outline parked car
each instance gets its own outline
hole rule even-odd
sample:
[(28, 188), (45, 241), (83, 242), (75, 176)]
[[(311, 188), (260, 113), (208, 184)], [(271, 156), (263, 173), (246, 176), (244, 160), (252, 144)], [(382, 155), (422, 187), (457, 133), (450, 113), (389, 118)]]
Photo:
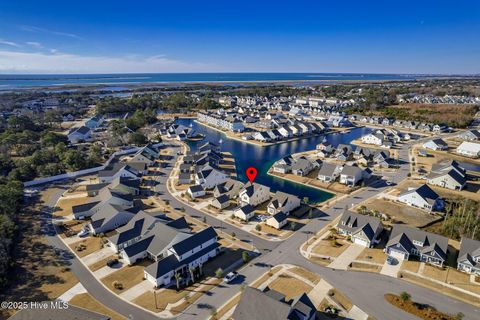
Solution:
[(230, 283), (232, 281), (236, 278), (238, 277), (238, 273), (234, 271), (229, 273), (224, 277), (224, 281), (227, 283)]
[(81, 230), (77, 235), (80, 237), (85, 237), (89, 235), (90, 231), (88, 228), (85, 228)]

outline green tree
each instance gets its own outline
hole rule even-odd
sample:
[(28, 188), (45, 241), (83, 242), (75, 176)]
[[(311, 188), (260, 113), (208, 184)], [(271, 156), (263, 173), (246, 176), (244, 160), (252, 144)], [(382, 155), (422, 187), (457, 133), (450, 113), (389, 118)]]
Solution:
[(411, 295), (408, 293), (404, 291), (402, 293), (401, 291), (400, 298), (403, 302), (406, 302), (410, 300), (411, 299)]
[(248, 262), (249, 258), (249, 253), (247, 251), (243, 251), (242, 254), (242, 259), (244, 262), (244, 263)]
[(182, 279), (181, 274), (177, 272), (174, 275), (174, 276), (176, 280), (176, 286), (178, 292), (180, 289), (180, 282)]

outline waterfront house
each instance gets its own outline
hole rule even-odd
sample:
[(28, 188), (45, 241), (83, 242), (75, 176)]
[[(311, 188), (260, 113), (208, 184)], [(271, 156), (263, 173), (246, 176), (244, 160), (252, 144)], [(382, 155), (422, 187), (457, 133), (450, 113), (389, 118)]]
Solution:
[(201, 185), (206, 189), (212, 189), (217, 185), (225, 182), (229, 175), (221, 171), (214, 168), (208, 164), (206, 164), (196, 173), (195, 178), (195, 184)]
[(296, 159), (295, 163), (291, 166), (292, 173), (298, 176), (305, 176), (309, 174), (314, 168), (314, 166), (312, 162), (303, 156), (297, 159)]
[(456, 152), (464, 156), (474, 158), (478, 158), (480, 154), (480, 143), (475, 143), (467, 141), (464, 141), (456, 148)]
[(427, 177), (427, 183), (431, 185), (439, 186), (445, 188), (453, 190), (462, 190), (466, 185), (466, 173), (465, 169), (460, 166), (457, 162), (453, 160), (449, 160), (432, 165), (431, 173)]
[(270, 198), (270, 187), (262, 185), (258, 183), (253, 183), (247, 182), (244, 186), (239, 195), (240, 201), (243, 205), (250, 204), (248, 205), (256, 206), (260, 204), (269, 200)]
[(323, 182), (329, 183), (333, 182), (337, 179), (340, 174), (342, 170), (342, 166), (336, 165), (337, 164), (328, 163), (324, 162), (321, 167), (318, 174), (318, 179)]
[(428, 212), (440, 210), (443, 208), (443, 202), (437, 193), (431, 189), (428, 185), (425, 184), (417, 188), (410, 188), (406, 191), (400, 194), (397, 199), (398, 201), (417, 208), (428, 211)]
[(464, 237), (462, 237), (460, 244), (460, 251), (457, 260), (457, 269), (468, 273), (473, 274), (480, 276), (480, 241), (471, 239)]
[(240, 192), (243, 188), (244, 187), (243, 183), (237, 180), (229, 178), (227, 178), (224, 182), (219, 184), (215, 186), (214, 191), (214, 197), (218, 197), (223, 194), (227, 195), (230, 199), (234, 199), (237, 198)]
[(284, 295), (279, 292), (266, 288), (265, 293), (258, 289), (247, 286), (242, 292), (240, 299), (231, 317), (233, 320), (250, 320), (254, 319), (271, 320), (285, 319), (306, 320), (314, 320), (318, 310), (305, 292), (289, 301), (287, 301)]
[(399, 225), (393, 225), (390, 237), (385, 249), (385, 252), (389, 255), (400, 260), (409, 260), (411, 256), (416, 256), (422, 262), (443, 266), (447, 258), (448, 238), (435, 234), (423, 231), (419, 229), (411, 227)]
[(376, 243), (380, 241), (379, 237), (383, 229), (383, 226), (380, 220), (377, 218), (348, 211), (345, 211), (340, 218), (340, 220), (336, 227), (339, 234), (345, 235), (350, 237), (352, 242), (367, 247), (372, 247)]
[(175, 274), (179, 274), (182, 279), (187, 283), (191, 278), (191, 269), (195, 274), (199, 274), (204, 263), (218, 255), (220, 251), (220, 246), (218, 242), (218, 236), (216, 232), (211, 226), (200, 231), (181, 241), (167, 245), (168, 248), (162, 258), (158, 260), (144, 269), (144, 277), (156, 287), (164, 286), (167, 287), (175, 283)]
[(297, 196), (282, 192), (278, 191), (276, 193), (267, 206), (267, 211), (270, 215), (274, 215), (279, 212), (282, 212), (288, 215), (291, 211), (299, 207), (301, 203), (300, 199)]
[(283, 158), (276, 161), (273, 165), (273, 171), (278, 173), (282, 173), (284, 174), (290, 172), (291, 172), (292, 165), (296, 162), (295, 161), (289, 154), (289, 156), (283, 157)]
[(366, 144), (370, 144), (380, 146), (384, 144), (385, 138), (382, 134), (374, 133), (376, 134), (373, 133), (369, 134), (362, 136), (361, 141), (362, 143)]
[(448, 146), (446, 142), (443, 140), (439, 138), (437, 139), (429, 140), (423, 144), (423, 148), (433, 150), (439, 150), (443, 151), (448, 150)]
[(349, 186), (354, 186), (359, 182), (364, 179), (363, 170), (360, 168), (356, 166), (345, 165), (340, 173), (340, 178), (339, 182), (342, 184)]

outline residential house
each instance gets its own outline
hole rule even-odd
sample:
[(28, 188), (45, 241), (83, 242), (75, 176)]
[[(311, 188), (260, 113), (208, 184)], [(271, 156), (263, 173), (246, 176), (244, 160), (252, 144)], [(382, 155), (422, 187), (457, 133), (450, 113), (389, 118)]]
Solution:
[(377, 218), (348, 211), (345, 211), (342, 215), (339, 222), (336, 227), (339, 234), (345, 235), (350, 237), (352, 242), (359, 244), (366, 247), (371, 247), (380, 241), (379, 237), (383, 229), (383, 226), (380, 220)]
[(291, 166), (292, 173), (298, 176), (305, 176), (309, 174), (314, 168), (314, 166), (312, 162), (306, 158), (302, 156), (294, 161), (296, 162)]
[(443, 202), (437, 193), (431, 189), (428, 185), (425, 184), (417, 188), (412, 188), (400, 194), (397, 199), (398, 201), (417, 208), (428, 211), (428, 212), (440, 210), (443, 208)]
[(86, 127), (87, 126), (83, 126), (78, 128), (74, 128), (70, 130), (67, 136), (69, 141), (71, 144), (75, 144), (84, 141), (88, 141), (92, 137), (90, 128)]
[(480, 241), (471, 239), (464, 237), (462, 237), (460, 244), (460, 251), (457, 260), (457, 269), (468, 273), (473, 274), (480, 276)]
[(279, 173), (283, 173), (283, 174), (291, 172), (292, 167), (295, 162), (295, 161), (290, 155), (285, 157), (284, 157), (281, 159), (276, 161), (273, 165), (273, 171)]
[(138, 169), (135, 168), (136, 165), (132, 163), (127, 164), (119, 162), (103, 170), (98, 173), (98, 180), (102, 183), (108, 182), (109, 183), (119, 177), (135, 179), (140, 178), (141, 174)]
[(287, 215), (292, 211), (299, 207), (301, 203), (300, 198), (294, 195), (278, 191), (276, 193), (267, 206), (267, 211), (270, 215), (274, 215), (279, 212), (283, 212)]
[(409, 260), (411, 256), (419, 257), (420, 261), (437, 265), (443, 266), (447, 258), (448, 238), (435, 234), (423, 231), (419, 229), (401, 225), (394, 225), (392, 229), (390, 237), (385, 249), (385, 252), (389, 255), (400, 260)]
[(211, 226), (199, 232), (198, 232), (183, 240), (168, 246), (168, 248), (163, 258), (158, 260), (144, 269), (144, 277), (156, 287), (164, 286), (168, 286), (175, 283), (175, 274), (179, 274), (184, 281), (188, 281), (191, 277), (191, 270), (194, 270), (194, 274), (198, 274), (203, 264), (218, 254), (220, 250), (220, 246), (218, 242), (218, 236), (216, 232)]
[(206, 193), (205, 190), (202, 185), (192, 185), (194, 186), (190, 186), (187, 190), (187, 194), (193, 199), (195, 199), (199, 197), (205, 196)]
[(480, 143), (475, 143), (467, 141), (463, 141), (456, 149), (456, 152), (459, 154), (466, 156), (466, 157), (477, 158), (480, 156)]
[(242, 292), (239, 303), (236, 306), (231, 318), (235, 320), (250, 320), (254, 319), (271, 320), (285, 319), (312, 320), (316, 318), (317, 311), (315, 306), (306, 293), (300, 295), (287, 302), (284, 295), (267, 287), (265, 293), (255, 288), (247, 286)]
[(364, 179), (364, 170), (356, 166), (345, 165), (340, 173), (340, 178), (339, 182), (342, 184), (349, 186), (354, 186), (359, 182)]
[(239, 196), (242, 206), (248, 204), (255, 207), (260, 204), (269, 200), (270, 198), (270, 188), (266, 186), (262, 185), (258, 183), (251, 183), (249, 182), (244, 185), (244, 188), (240, 192)]
[(213, 198), (210, 203), (211, 206), (220, 210), (227, 208), (230, 204), (230, 199), (228, 195), (227, 194), (223, 194), (221, 195)]
[(479, 131), (475, 129), (474, 130), (470, 130), (464, 131), (457, 135), (458, 138), (463, 140), (470, 141), (475, 141), (480, 140), (480, 131)]
[(214, 193), (214, 197), (218, 197), (221, 195), (227, 195), (230, 199), (234, 199), (238, 197), (241, 190), (243, 189), (244, 185), (243, 183), (237, 180), (229, 178), (227, 178), (225, 182), (222, 183), (215, 186), (213, 193)]
[(328, 183), (334, 182), (339, 176), (341, 171), (342, 171), (342, 166), (340, 166), (336, 164), (328, 163), (324, 162), (321, 167), (318, 174), (318, 179), (323, 182)]
[(196, 173), (195, 178), (195, 183), (202, 186), (206, 189), (212, 189), (217, 185), (225, 182), (228, 176), (227, 174), (207, 164), (200, 171)]
[(133, 197), (129, 194), (125, 194), (113, 191), (108, 188), (104, 188), (99, 191), (98, 195), (92, 198), (92, 200), (86, 203), (72, 206), (72, 213), (75, 219), (84, 219), (93, 215), (101, 210), (106, 204), (110, 204), (124, 208), (128, 208), (133, 206)]
[(85, 126), (91, 129), (94, 129), (99, 127), (104, 121), (103, 117), (99, 115), (96, 115), (92, 117), (85, 122)]
[(279, 211), (265, 221), (266, 225), (267, 225), (274, 228), (278, 230), (285, 226), (288, 223), (287, 216), (284, 212), (280, 211)]
[(443, 140), (438, 138), (438, 139), (429, 140), (423, 144), (423, 148), (433, 150), (438, 150), (443, 151), (448, 150), (448, 144)]
[(427, 177), (427, 183), (431, 185), (439, 186), (445, 188), (453, 190), (462, 190), (466, 185), (466, 173), (465, 169), (460, 166), (457, 161), (451, 160), (438, 163), (433, 165), (430, 173)]
[(130, 208), (126, 209), (124, 206), (108, 203), (109, 202), (104, 203), (100, 203), (97, 211), (91, 216), (91, 220), (88, 226), (93, 235), (105, 233), (113, 230), (128, 223), (135, 215), (136, 211), (138, 212), (138, 208)]
[(255, 211), (254, 207), (252, 205), (248, 204), (245, 204), (239, 207), (234, 210), (234, 216), (241, 220), (246, 221), (250, 220), (254, 215)]
[(366, 144), (370, 144), (380, 146), (384, 144), (384, 136), (381, 134), (380, 134), (371, 133), (366, 135), (361, 138), (362, 143)]

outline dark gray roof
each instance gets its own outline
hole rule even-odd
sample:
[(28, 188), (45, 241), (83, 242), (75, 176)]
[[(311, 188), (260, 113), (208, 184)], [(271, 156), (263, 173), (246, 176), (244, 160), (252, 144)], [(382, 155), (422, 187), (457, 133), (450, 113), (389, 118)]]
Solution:
[(318, 174), (320, 176), (332, 176), (335, 171), (338, 165), (324, 162), (321, 167)]
[(187, 252), (193, 249), (203, 243), (213, 238), (217, 238), (217, 234), (213, 227), (209, 227), (198, 232), (184, 240), (173, 245), (172, 248), (178, 255), (182, 255)]
[[(108, 320), (111, 318), (105, 315), (72, 305), (70, 304), (68, 308), (63, 309), (59, 308), (26, 308), (19, 311), (9, 318), (9, 320)], [(50, 305), (51, 301), (41, 302), (39, 303), (46, 303), (44, 304)]]
[(377, 218), (348, 211), (345, 211), (342, 215), (338, 224), (337, 223), (337, 228), (345, 230), (354, 234), (358, 232), (363, 231), (367, 237), (370, 241), (374, 240), (375, 233), (377, 229), (381, 227), (381, 221)]
[(190, 192), (194, 193), (197, 192), (204, 191), (204, 188), (200, 185), (194, 185), (189, 187), (190, 191)]
[(406, 191), (400, 194), (399, 197), (410, 194), (415, 192), (419, 194), (422, 198), (430, 204), (433, 204), (439, 197), (440, 196), (427, 185), (425, 184), (417, 188)]
[(223, 194), (218, 197), (214, 199), (219, 202), (221, 204), (228, 202), (230, 199), (228, 195), (224, 194)]
[(477, 262), (472, 258), (480, 256), (480, 241), (471, 239), (464, 237), (462, 237), (460, 246), (460, 250), (457, 262), (467, 263), (467, 262), (471, 265), (475, 267), (480, 267), (480, 262)]
[(78, 213), (85, 212), (91, 209), (101, 202), (99, 201), (94, 201), (92, 202), (83, 204), (72, 206), (72, 212), (73, 214)]
[(272, 216), (272, 218), (276, 220), (276, 221), (280, 223), (281, 222), (287, 219), (287, 215), (281, 211)]

